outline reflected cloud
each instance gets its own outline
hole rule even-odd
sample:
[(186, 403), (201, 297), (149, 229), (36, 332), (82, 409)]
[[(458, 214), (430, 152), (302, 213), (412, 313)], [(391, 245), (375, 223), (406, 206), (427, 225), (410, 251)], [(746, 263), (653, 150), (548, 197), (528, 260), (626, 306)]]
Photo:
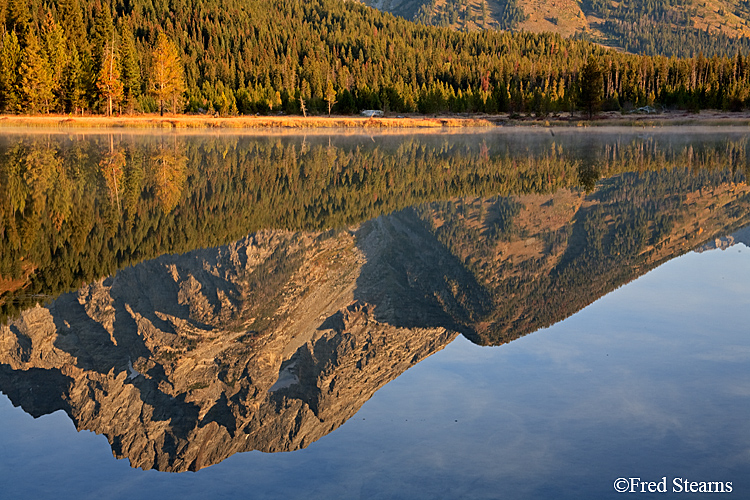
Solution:
[(725, 346), (720, 350), (716, 350), (705, 352), (701, 352), (695, 355), (696, 359), (714, 362), (739, 363), (750, 363), (750, 348), (737, 345), (739, 346)]

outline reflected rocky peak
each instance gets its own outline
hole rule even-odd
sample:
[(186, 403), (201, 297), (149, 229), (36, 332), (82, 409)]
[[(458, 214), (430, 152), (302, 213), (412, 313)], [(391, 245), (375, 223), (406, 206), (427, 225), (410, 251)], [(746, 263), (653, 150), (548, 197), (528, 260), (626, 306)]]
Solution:
[[(750, 201), (741, 144), (696, 150), (690, 145), (667, 153), (648, 140), (605, 147), (592, 156), (574, 158), (560, 144), (547, 145), (535, 156), (492, 152), (485, 142), (476, 149), (425, 146), (418, 141), (360, 153), (344, 148), (250, 143), (234, 150), (209, 142), (175, 160), (175, 143), (154, 146), (147, 155), (128, 149), (124, 165), (106, 146), (95, 161), (104, 196), (87, 206), (109, 222), (108, 230), (94, 224), (82, 240), (84, 218), (71, 212), (56, 226), (48, 226), (32, 213), (6, 220), (6, 239), (31, 237), (27, 231), (60, 236), (54, 259), (32, 249), (15, 264), (15, 281), (5, 298), (38, 291), (65, 265), (83, 279), (88, 260), (100, 250), (119, 271), (86, 283), (46, 304), (29, 306), (0, 328), (0, 389), (34, 417), (62, 409), (82, 428), (106, 435), (116, 457), (127, 457), (133, 466), (170, 471), (198, 470), (244, 450), (285, 451), (306, 447), (347, 421), (378, 389), (461, 334), (479, 344), (501, 344), (565, 318), (622, 284), (689, 250), (732, 234), (731, 241), (747, 241)], [(224, 238), (269, 216), (278, 224), (285, 205), (295, 219), (287, 228), (258, 229), (232, 243), (200, 249), (212, 238)], [(41, 214), (57, 203), (52, 195), (33, 209)], [(139, 190), (128, 184), (127, 175), (142, 175)], [(67, 193), (72, 197), (91, 180), (82, 179)], [(164, 165), (179, 161), (171, 182)], [(163, 189), (172, 182), (181, 194), (170, 197)], [(257, 213), (242, 204), (250, 198), (260, 204)], [(311, 195), (322, 186), (328, 205)], [(72, 175), (59, 163), (57, 179)], [(256, 193), (248, 182), (266, 183)], [(71, 286), (64, 277), (52, 287)], [(201, 177), (190, 169), (202, 164)], [(263, 179), (275, 172), (275, 183)]]
[[(287, 451), (304, 447), (340, 426), (383, 385), (451, 341), (456, 334), (441, 326), (405, 328), (388, 323), (388, 312), (375, 314), (375, 305), (354, 298), (363, 265), (386, 266), (382, 245), (393, 240), (380, 224), (373, 223), (357, 232), (318, 233), (260, 232), (225, 247), (157, 258), (62, 296), (47, 307), (35, 306), (1, 329), (0, 385), (14, 403), (36, 416), (63, 408), (79, 427), (107, 435), (116, 457), (128, 457), (134, 466), (171, 471), (196, 470), (244, 450)], [(364, 237), (370, 261), (356, 242)], [(384, 294), (374, 282), (367, 293)]]

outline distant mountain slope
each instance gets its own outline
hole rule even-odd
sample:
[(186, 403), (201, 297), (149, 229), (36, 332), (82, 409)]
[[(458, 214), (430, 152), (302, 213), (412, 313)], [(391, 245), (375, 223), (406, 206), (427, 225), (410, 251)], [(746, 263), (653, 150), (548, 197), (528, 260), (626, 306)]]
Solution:
[(384, 12), (388, 12), (404, 18), (410, 20), (415, 18), (424, 4), (423, 0), (366, 0), (362, 3)]
[(588, 24), (577, 0), (556, 0), (552, 2), (540, 0), (362, 0), (367, 5), (412, 20), (426, 24), (447, 27), (461, 31), (472, 31), (484, 29), (519, 30), (534, 32), (552, 32), (567, 36), (588, 30)]
[(750, 47), (750, 4), (742, 0), (717, 0), (702, 2), (695, 0), (626, 0), (618, 2), (610, 2), (602, 0), (582, 0), (581, 5), (587, 17), (590, 29), (587, 33), (592, 40), (632, 52), (652, 55), (657, 54), (681, 56), (689, 56), (701, 52), (706, 55), (747, 52)]
[(566, 37), (576, 36), (590, 39), (607, 46), (641, 54), (688, 56), (702, 52), (707, 55), (750, 51), (750, 3), (745, 0), (716, 0), (701, 2), (694, 0), (625, 0), (618, 2), (602, 0), (459, 0), (362, 0), (365, 4), (418, 22), (465, 31), (492, 29), (538, 32), (554, 32)]

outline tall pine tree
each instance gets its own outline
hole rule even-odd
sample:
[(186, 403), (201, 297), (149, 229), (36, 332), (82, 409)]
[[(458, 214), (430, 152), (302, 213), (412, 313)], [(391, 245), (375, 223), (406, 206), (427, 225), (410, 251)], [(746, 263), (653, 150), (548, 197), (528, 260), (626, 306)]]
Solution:
[(129, 112), (133, 113), (137, 101), (141, 94), (141, 73), (135, 41), (135, 40), (129, 25), (124, 25), (121, 30), (120, 60), (121, 70), (121, 79), (123, 86), (123, 96)]
[(62, 27), (56, 23), (50, 12), (48, 12), (44, 24), (42, 34), (43, 48), (50, 66), (51, 88), (53, 95), (53, 99), (52, 108), (61, 111), (64, 107), (65, 93), (64, 78), (64, 72), (68, 62), (68, 53), (67, 42)]
[(20, 69), (22, 58), (22, 50), (17, 36), (14, 31), (2, 33), (2, 47), (0, 50), (0, 109), (5, 112), (17, 113), (22, 111)]
[(580, 86), (579, 103), (586, 111), (590, 120), (600, 106), (604, 91), (603, 86), (603, 73), (596, 56), (590, 55), (581, 73), (580, 80)]
[(84, 70), (80, 56), (75, 44), (71, 44), (69, 51), (69, 60), (64, 73), (63, 78), (65, 101), (65, 109), (76, 114), (82, 113), (86, 105), (86, 88)]
[(30, 30), (26, 37), (26, 42), (20, 66), (21, 88), (22, 101), (27, 111), (34, 113), (42, 111), (49, 112), (50, 106), (54, 96), (52, 90), (52, 73), (44, 51), (34, 31)]

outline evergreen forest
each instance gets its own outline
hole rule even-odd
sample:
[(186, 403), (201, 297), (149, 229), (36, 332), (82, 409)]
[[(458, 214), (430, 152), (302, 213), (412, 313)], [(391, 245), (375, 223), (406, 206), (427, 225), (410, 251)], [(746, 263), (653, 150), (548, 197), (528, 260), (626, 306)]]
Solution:
[[(700, 53), (683, 58), (617, 52), (584, 40), (565, 39), (558, 35), (487, 30), (464, 33), (408, 21), (354, 2), (335, 0), (147, 0), (0, 0), (0, 112), (8, 113), (113, 114), (135, 112), (207, 113), (212, 114), (351, 114), (367, 108), (388, 112), (451, 113), (496, 112), (548, 114), (564, 111), (628, 109), (648, 104), (681, 109), (742, 109), (750, 105), (750, 74), (743, 45), (727, 46), (734, 51), (706, 56)], [(581, 91), (592, 86), (583, 76), (593, 74), (595, 93)], [(509, 11), (508, 23), (513, 24), (520, 14)]]
[[(719, 25), (718, 30), (702, 29), (695, 26), (695, 20), (705, 16), (690, 0), (626, 0), (616, 4), (603, 0), (583, 0), (582, 7), (585, 11), (604, 20), (597, 28), (605, 35), (594, 40), (609, 46), (618, 47), (628, 52), (647, 55), (663, 55), (681, 57), (690, 57), (702, 54), (709, 56), (742, 52), (746, 55), (750, 47), (750, 38), (743, 36), (734, 36), (726, 20)], [(733, 13), (746, 24), (750, 19), (750, 11), (742, 0)], [(721, 7), (718, 12), (719, 16), (727, 16)]]

